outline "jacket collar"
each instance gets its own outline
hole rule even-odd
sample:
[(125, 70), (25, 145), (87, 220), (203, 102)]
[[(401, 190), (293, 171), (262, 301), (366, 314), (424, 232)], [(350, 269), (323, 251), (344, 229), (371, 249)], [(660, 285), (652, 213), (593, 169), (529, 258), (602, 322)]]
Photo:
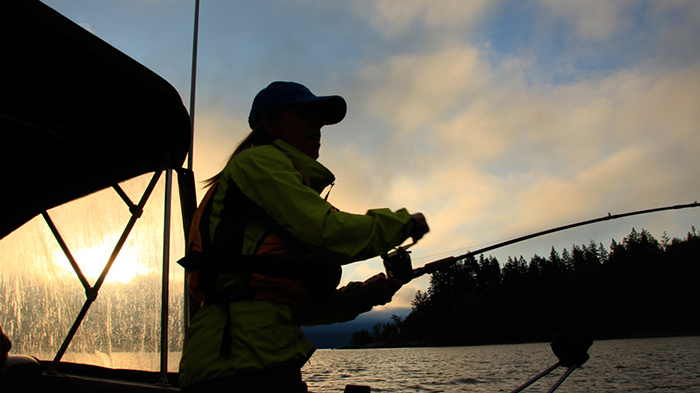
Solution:
[(333, 173), (316, 160), (299, 150), (283, 140), (278, 139), (273, 142), (274, 145), (286, 154), (309, 183), (309, 186), (319, 193), (329, 185), (334, 182), (335, 178)]

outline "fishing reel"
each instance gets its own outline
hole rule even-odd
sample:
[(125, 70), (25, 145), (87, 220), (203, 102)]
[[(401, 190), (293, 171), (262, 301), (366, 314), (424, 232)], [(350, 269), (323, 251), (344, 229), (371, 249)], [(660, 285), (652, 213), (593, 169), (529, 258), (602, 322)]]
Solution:
[(400, 246), (386, 254), (381, 255), (386, 272), (387, 277), (394, 277), (401, 281), (404, 284), (408, 283), (414, 278), (414, 274), (410, 256), (410, 252), (406, 250), (416, 243), (412, 243), (404, 247)]

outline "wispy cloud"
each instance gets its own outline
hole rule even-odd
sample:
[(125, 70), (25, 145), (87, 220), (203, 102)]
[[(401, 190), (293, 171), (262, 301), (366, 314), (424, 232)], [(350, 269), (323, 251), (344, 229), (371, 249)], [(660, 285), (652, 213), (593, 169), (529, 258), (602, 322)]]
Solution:
[(573, 25), (573, 30), (579, 38), (586, 40), (600, 41), (608, 38), (617, 31), (625, 29), (633, 23), (631, 19), (635, 16), (629, 11), (633, 2), (629, 0), (595, 1), (558, 0), (541, 0), (542, 5), (551, 11), (553, 19), (560, 19), (565, 23), (569, 23)]
[(461, 97), (483, 85), (484, 75), (480, 75), (481, 64), (478, 60), (478, 51), (469, 47), (451, 49), (436, 53), (401, 55), (389, 58), (378, 64), (367, 65), (360, 70), (358, 78), (366, 84), (368, 93), (365, 103), (366, 112), (381, 118), (404, 132), (410, 132), (420, 126), (428, 125), (445, 116), (445, 112)]
[(440, 30), (458, 28), (466, 26), (474, 26), (478, 21), (479, 17), (495, 4), (486, 0), (471, 1), (449, 0), (436, 1), (424, 0), (408, 0), (399, 2), (391, 0), (383, 0), (377, 1), (365, 0), (352, 2), (352, 8), (356, 14), (369, 20), (372, 26), (383, 35), (385, 39), (392, 40), (412, 33), (412, 29), (427, 28), (433, 30)]

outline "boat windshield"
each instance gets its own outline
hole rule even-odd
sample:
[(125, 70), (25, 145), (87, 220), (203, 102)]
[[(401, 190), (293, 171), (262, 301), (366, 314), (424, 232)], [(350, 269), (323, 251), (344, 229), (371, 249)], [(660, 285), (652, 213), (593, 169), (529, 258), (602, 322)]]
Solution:
[[(62, 361), (107, 367), (156, 371), (160, 368), (161, 297), (163, 261), (164, 181), (162, 177), (158, 182), (142, 215), (137, 221), (109, 271), (99, 292), (62, 357)], [(34, 356), (42, 360), (53, 360), (86, 300), (85, 288), (42, 216), (38, 216), (0, 241), (0, 325), (13, 342), (11, 353)], [(114, 190), (107, 189), (47, 211), (51, 220), (57, 228), (90, 286), (94, 286), (131, 216), (128, 208)], [(183, 271), (174, 261), (184, 253), (184, 238), (179, 209), (172, 209), (169, 286), (168, 371), (176, 371), (183, 339)], [(131, 199), (137, 201), (151, 180), (152, 174), (146, 174), (120, 184)], [(173, 205), (179, 205), (178, 195), (174, 192)]]

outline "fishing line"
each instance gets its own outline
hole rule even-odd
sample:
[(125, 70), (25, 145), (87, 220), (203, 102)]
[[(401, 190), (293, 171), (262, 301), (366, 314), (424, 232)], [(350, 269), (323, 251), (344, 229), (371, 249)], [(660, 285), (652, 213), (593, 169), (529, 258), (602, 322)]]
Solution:
[(457, 256), (450, 256), (427, 264), (420, 268), (413, 269), (410, 260), (407, 249), (415, 244), (415, 242), (404, 247), (399, 247), (395, 250), (382, 256), (389, 277), (394, 276), (398, 277), (402, 282), (406, 283), (425, 274), (433, 273), (437, 271), (452, 265), (471, 256), (475, 256), (490, 251), (527, 240), (549, 234), (565, 230), (600, 222), (638, 215), (670, 210), (675, 210), (696, 207), (700, 206), (696, 200), (694, 203), (674, 205), (623, 213), (614, 215), (610, 213), (605, 216), (553, 228), (507, 240), (499, 243)]
[(463, 247), (458, 249), (454, 249), (449, 251), (438, 253), (433, 254), (416, 258), (413, 260), (419, 260), (430, 259), (459, 252), (467, 251), (476, 247), (481, 247), (486, 245), (499, 244), (499, 243), (509, 241), (518, 237), (512, 236), (493, 241), (485, 242), (466, 247)]

